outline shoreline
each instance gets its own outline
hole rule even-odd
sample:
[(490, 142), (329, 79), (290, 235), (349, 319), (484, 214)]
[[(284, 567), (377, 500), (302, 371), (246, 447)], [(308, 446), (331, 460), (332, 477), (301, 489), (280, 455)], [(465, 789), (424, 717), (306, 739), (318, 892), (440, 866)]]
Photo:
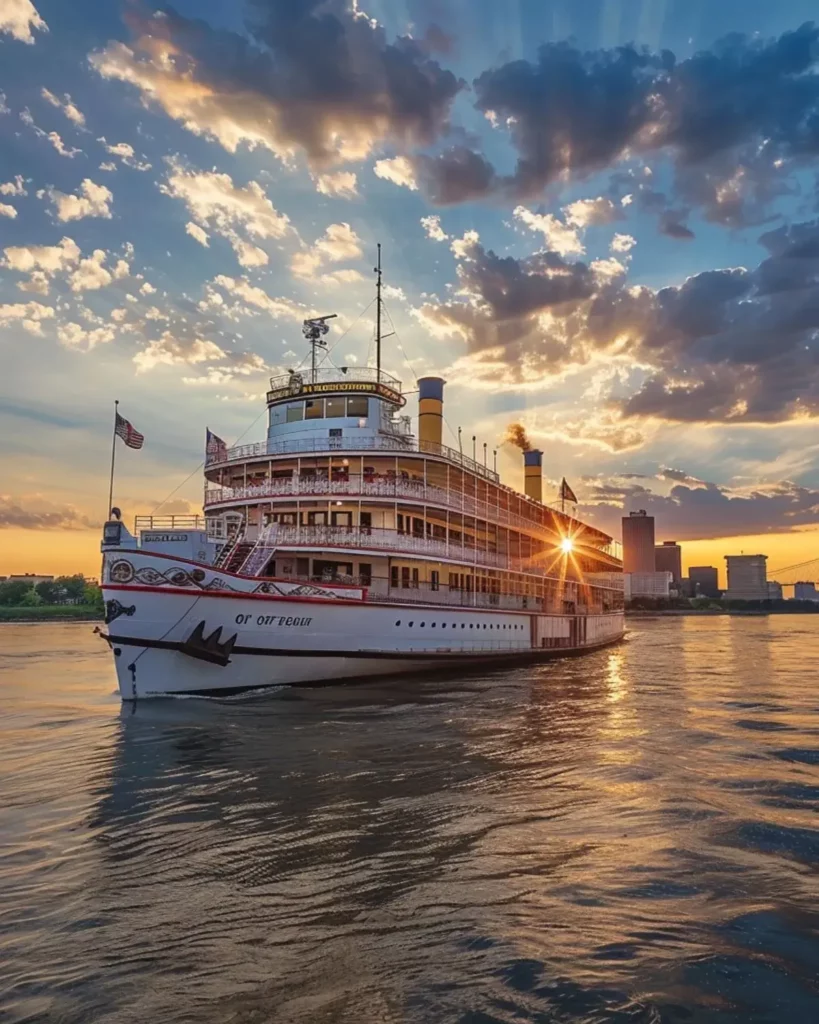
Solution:
[[(104, 612), (80, 606), (71, 606), (55, 609), (47, 608), (41, 609), (10, 606), (6, 607), (0, 606), (0, 625), (9, 624), (25, 624), (55, 622), (104, 622)], [(80, 608), (76, 612), (73, 608)]]

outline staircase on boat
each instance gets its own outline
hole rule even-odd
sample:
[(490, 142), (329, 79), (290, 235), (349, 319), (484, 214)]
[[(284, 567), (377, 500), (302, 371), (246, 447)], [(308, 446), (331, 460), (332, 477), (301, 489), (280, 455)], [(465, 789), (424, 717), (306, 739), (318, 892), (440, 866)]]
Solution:
[(263, 529), (260, 533), (258, 540), (243, 562), (240, 570), (243, 575), (254, 576), (260, 575), (276, 552), (277, 526), (274, 524)]

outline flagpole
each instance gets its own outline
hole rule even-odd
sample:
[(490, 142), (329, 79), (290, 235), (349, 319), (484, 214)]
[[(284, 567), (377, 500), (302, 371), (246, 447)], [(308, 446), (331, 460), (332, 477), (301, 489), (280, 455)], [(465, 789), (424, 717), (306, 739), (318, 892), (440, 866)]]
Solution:
[(109, 495), (108, 507), (106, 515), (106, 520), (110, 519), (113, 500), (113, 491), (115, 467), (116, 439), (116, 430), (119, 400), (115, 400), (115, 412), (112, 441), (111, 468), (110, 472)]

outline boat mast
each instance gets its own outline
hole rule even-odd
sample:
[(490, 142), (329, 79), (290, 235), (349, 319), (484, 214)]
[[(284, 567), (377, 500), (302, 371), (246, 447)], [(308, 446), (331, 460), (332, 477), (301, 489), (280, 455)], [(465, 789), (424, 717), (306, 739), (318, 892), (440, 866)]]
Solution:
[(377, 266), (373, 269), (377, 276), (377, 302), (376, 325), (376, 355), (377, 383), (380, 383), (381, 369), (381, 302), (382, 281), (381, 258), (381, 243), (377, 243)]
[(330, 329), (326, 321), (337, 317), (337, 313), (324, 316), (303, 320), (303, 334), (309, 341), (311, 345), (311, 383), (316, 384), (317, 368), (317, 348), (326, 349), (327, 344), (324, 338)]

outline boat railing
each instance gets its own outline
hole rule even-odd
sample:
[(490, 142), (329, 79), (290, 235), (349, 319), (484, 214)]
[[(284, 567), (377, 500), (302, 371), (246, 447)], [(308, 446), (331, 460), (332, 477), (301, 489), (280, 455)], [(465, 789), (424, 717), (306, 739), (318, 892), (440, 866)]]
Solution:
[(194, 515), (136, 515), (135, 520), (135, 534), (140, 534), (145, 531), (204, 531), (209, 528), (209, 522), (204, 516)]
[[(401, 532), (393, 529), (353, 526), (349, 527), (320, 524), (313, 525), (277, 524), (277, 547), (289, 550), (300, 547), (314, 549), (353, 549), (420, 556), (457, 563), (516, 572), (547, 578), (552, 567), (537, 559), (522, 558), (504, 552), (492, 551), (475, 544), (471, 537), (465, 536), (459, 542), (450, 538), (438, 539)], [(603, 583), (595, 585), (609, 586)]]
[(270, 378), (270, 390), (275, 391), (292, 386), (294, 377), (308, 384), (314, 384), (343, 383), (350, 386), (356, 383), (375, 384), (380, 383), (400, 393), (403, 383), (396, 377), (382, 370), (371, 367), (350, 366), (345, 368), (337, 367), (318, 368), (314, 375), (312, 371), (306, 370), (295, 373), (287, 373)]
[[(311, 475), (298, 475), (294, 473), (292, 477), (268, 480), (238, 488), (205, 488), (204, 507), (211, 510), (221, 504), (239, 501), (261, 501), (271, 498), (284, 497), (373, 498), (387, 498), (402, 499), (440, 506), (457, 513), (483, 519), (494, 524), (513, 527), (555, 537), (554, 530), (510, 511), (452, 489), (430, 484), (418, 479), (395, 477), (375, 477), (370, 479), (356, 475), (346, 478), (329, 479), (325, 476)], [(585, 545), (589, 554), (605, 554), (617, 559), (613, 542), (605, 547)], [(578, 547), (583, 547), (582, 541), (578, 539)]]
[(206, 459), (206, 468), (229, 462), (246, 460), (269, 456), (318, 453), (354, 453), (372, 451), (400, 453), (419, 453), (441, 457), (463, 469), (496, 483), (500, 480), (498, 474), (460, 452), (441, 444), (425, 441), (416, 441), (412, 435), (380, 434), (375, 436), (327, 438), (329, 437), (309, 437), (287, 440), (268, 440), (251, 444), (241, 445), (209, 454)]

